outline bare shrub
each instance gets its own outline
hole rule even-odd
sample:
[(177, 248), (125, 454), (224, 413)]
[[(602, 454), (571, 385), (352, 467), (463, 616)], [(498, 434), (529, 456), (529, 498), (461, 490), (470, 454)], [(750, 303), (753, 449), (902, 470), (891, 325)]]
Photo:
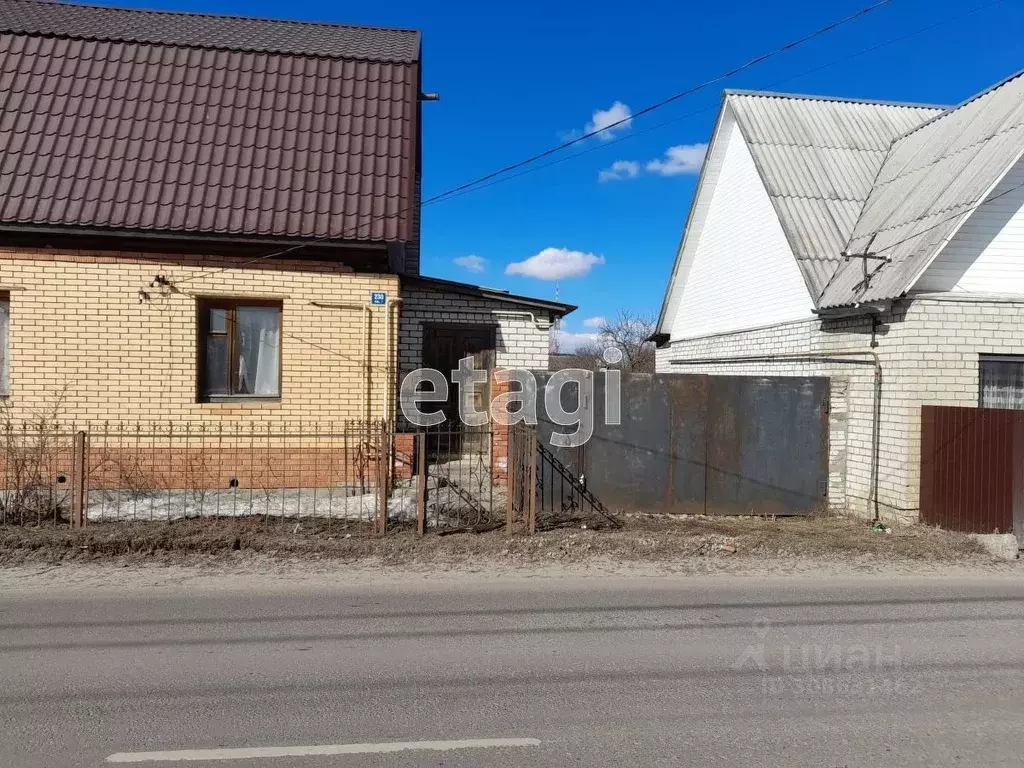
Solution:
[[(73, 430), (62, 429), (60, 417), (67, 394), (66, 386), (33, 412), (30, 419), (19, 423), (16, 419), (13, 407), (8, 400), (0, 404), (0, 450), (2, 454), (2, 488), (0, 492), (0, 524), (40, 524), (45, 521), (57, 522), (68, 516), (70, 489), (68, 479), (73, 448)], [(61, 490), (55, 490), (58, 484), (63, 486)]]

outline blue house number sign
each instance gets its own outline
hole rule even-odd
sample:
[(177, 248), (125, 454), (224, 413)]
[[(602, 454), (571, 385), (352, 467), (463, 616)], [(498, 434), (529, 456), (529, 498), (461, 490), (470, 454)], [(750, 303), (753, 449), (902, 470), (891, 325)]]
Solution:
[(371, 305), (386, 305), (387, 294), (384, 292), (372, 292), (370, 295)]

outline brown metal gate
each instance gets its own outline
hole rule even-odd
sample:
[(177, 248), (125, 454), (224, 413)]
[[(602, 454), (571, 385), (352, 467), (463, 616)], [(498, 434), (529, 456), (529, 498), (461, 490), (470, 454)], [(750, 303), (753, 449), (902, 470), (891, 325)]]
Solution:
[(921, 521), (951, 530), (972, 533), (1008, 532), (1021, 529), (1024, 510), (1024, 411), (943, 406), (923, 406), (921, 416)]

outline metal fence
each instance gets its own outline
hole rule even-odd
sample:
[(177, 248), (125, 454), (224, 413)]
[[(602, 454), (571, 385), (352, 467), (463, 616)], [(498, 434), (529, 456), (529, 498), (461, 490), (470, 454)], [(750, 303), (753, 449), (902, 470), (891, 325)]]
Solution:
[(921, 518), (923, 522), (962, 532), (983, 533), (1018, 531), (1024, 528), (1024, 415), (1022, 411), (945, 406), (923, 406), (921, 416)]
[(443, 424), (411, 435), (413, 459), (408, 477), (404, 477), (399, 460), (392, 489), (392, 510), (415, 509), (418, 530), (444, 532), (465, 530), (479, 532), (500, 527), (505, 524), (507, 497), (505, 442), (503, 430), (489, 426), (467, 429), (459, 425)]
[(561, 461), (539, 437), (537, 427), (520, 424), (510, 428), (509, 437), (507, 527), (510, 532), (517, 527), (530, 534), (537, 531), (570, 526), (595, 528), (620, 526), (619, 521), (588, 488), (585, 477), (579, 476)]
[(385, 422), (207, 424), (206, 423), (113, 423), (61, 426), (22, 425), (4, 430), (0, 523), (69, 522), (74, 526), (103, 521), (165, 521), (193, 518), (260, 517), (285, 521), (308, 518), (377, 530), (387, 518), (387, 485), (392, 439), (391, 429)]
[(44, 429), (22, 425), (8, 425), (0, 431), (0, 480), (0, 524), (57, 524), (70, 519), (76, 496), (74, 489), (76, 451), (76, 431), (73, 426), (51, 425)]
[(593, 515), (608, 517), (602, 505), (538, 439), (535, 426), (490, 424), (479, 427), (446, 424), (414, 432), (396, 432), (392, 424), (383, 421), (331, 423), (193, 423), (189, 422), (107, 423), (76, 425), (21, 425), (0, 430), (3, 442), (0, 471), (0, 524), (69, 524), (76, 528), (90, 523), (170, 521), (201, 518), (261, 518), (273, 524), (315, 520), (317, 527), (342, 526), (353, 533), (380, 534), (390, 529), (415, 529), (421, 532), (485, 531), (504, 527), (507, 531), (529, 533), (561, 525), (599, 523)]

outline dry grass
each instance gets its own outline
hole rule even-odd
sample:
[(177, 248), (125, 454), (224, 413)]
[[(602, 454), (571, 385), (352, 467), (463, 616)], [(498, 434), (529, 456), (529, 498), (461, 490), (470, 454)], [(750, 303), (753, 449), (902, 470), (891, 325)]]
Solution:
[(8, 565), (35, 562), (71, 562), (113, 558), (128, 562), (181, 562), (197, 556), (215, 556), (239, 551), (285, 558), (336, 559), (342, 561), (372, 560), (393, 565), (424, 563), (471, 565), (497, 561), (518, 564), (534, 562), (583, 562), (597, 557), (620, 562), (669, 562), (687, 558), (801, 558), (842, 562), (864, 557), (897, 561), (957, 561), (988, 558), (978, 543), (964, 535), (918, 526), (895, 528), (889, 534), (872, 531), (869, 523), (844, 517), (766, 518), (678, 518), (654, 516), (629, 516), (621, 529), (600, 531), (567, 529), (545, 532), (532, 537), (506, 537), (501, 531), (418, 538), (411, 530), (397, 531), (383, 537), (373, 537), (367, 529), (330, 527), (312, 522), (283, 524), (256, 519), (91, 524), (84, 532), (52, 527), (0, 526), (0, 563)]

